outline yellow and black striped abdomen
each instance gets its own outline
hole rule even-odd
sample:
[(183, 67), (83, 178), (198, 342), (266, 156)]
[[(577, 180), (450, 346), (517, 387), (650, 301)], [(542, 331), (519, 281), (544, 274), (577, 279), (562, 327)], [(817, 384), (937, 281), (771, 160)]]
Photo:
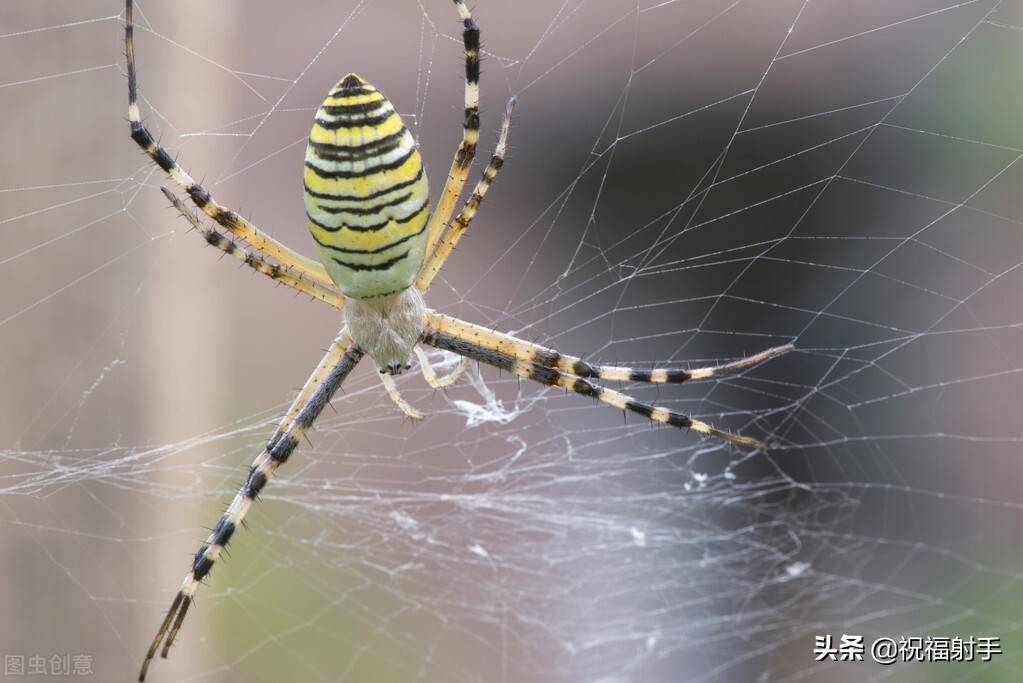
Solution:
[(426, 226), (430, 210), (427, 178), (414, 139), (388, 100), (371, 85), (352, 73), (336, 84), (316, 114), (307, 149), (304, 170), (305, 203), (309, 226), (328, 274), (346, 296), (358, 299), (381, 297), (400, 292), (412, 284), (422, 264), (427, 237)]

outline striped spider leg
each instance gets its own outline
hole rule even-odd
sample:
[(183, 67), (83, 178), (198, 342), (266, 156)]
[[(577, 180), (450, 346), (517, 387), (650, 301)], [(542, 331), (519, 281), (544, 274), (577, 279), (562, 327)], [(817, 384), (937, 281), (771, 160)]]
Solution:
[(150, 665), (163, 642), (161, 656), (166, 658), (179, 631), (199, 585), (208, 574), (250, 509), (253, 502), (280, 466), (288, 460), (302, 438), (363, 356), (363, 352), (352, 344), (347, 334), (342, 333), (329, 348), (321, 361), (301, 390), (264, 449), (251, 465), (248, 476), (222, 517), (195, 555), (192, 566), (185, 577), (145, 656), (138, 679), (144, 681)]
[(616, 408), (643, 416), (653, 422), (688, 429), (746, 447), (762, 451), (766, 445), (757, 439), (727, 432), (690, 416), (640, 402), (622, 393), (595, 383), (594, 379), (655, 383), (681, 383), (719, 378), (740, 373), (749, 368), (793, 350), (792, 344), (774, 347), (729, 363), (686, 370), (668, 369), (639, 370), (626, 367), (592, 365), (577, 357), (562, 354), (552, 349), (452, 317), (430, 311), (423, 343), (473, 359), (547, 386), (554, 386), (586, 396)]
[[(194, 556), (192, 567), (186, 575), (145, 656), (138, 680), (144, 681), (151, 663), (163, 642), (161, 656), (167, 657), (200, 583), (206, 577), (260, 492), (292, 453), (327, 404), (362, 357), (364, 353), (355, 346), (346, 331), (342, 331), (326, 351), (324, 356), (294, 399), (261, 453), (252, 464), (245, 482), (218, 523)], [(275, 281), (340, 310), (344, 309), (344, 297), (329, 287), (299, 276), (266, 259), (262, 254), (247, 251), (211, 228), (204, 226), (197, 216), (177, 197), (166, 188), (161, 188), (172, 204), (204, 237), (208, 243)]]
[(437, 206), (432, 215), (427, 230), (428, 236), (425, 254), (430, 255), (438, 244), (465, 185), (476, 151), (479, 138), (480, 120), (479, 115), (480, 31), (463, 0), (453, 0), (463, 25), (463, 46), (465, 57), (465, 80), (463, 137), (457, 149)]
[(201, 234), (208, 244), (235, 258), (278, 283), (326, 303), (339, 310), (343, 310), (345, 306), (344, 296), (337, 292), (333, 287), (316, 280), (296, 275), (292, 270), (267, 260), (263, 252), (257, 250), (249, 251), (210, 227), (204, 225), (194, 213), (175, 195), (166, 186), (160, 189), (178, 212)]
[(175, 161), (165, 149), (157, 143), (152, 135), (142, 122), (138, 104), (137, 89), (138, 82), (134, 52), (133, 0), (126, 0), (125, 21), (125, 42), (129, 100), (128, 115), (132, 138), (138, 145), (192, 201), (198, 208), (228, 231), (231, 235), (286, 267), (323, 285), (334, 286), (322, 264), (302, 255), (266, 234), (234, 211), (221, 205)]
[(453, 251), (458, 242), (467, 230), (486, 194), (504, 164), (504, 158), (506, 153), (511, 121), (516, 101), (514, 97), (508, 101), (497, 144), (492, 158), (463, 208), (442, 235), (419, 272), (416, 282), (417, 289), (425, 294), (436, 276)]

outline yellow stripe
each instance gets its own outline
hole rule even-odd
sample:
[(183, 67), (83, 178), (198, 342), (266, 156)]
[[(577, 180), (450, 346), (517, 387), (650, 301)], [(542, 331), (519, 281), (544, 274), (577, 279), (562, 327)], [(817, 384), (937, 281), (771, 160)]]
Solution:
[(377, 126), (366, 126), (360, 125), (352, 127), (342, 127), (335, 130), (329, 130), (317, 124), (314, 125), (310, 136), (310, 142), (324, 144), (333, 144), (341, 146), (356, 145), (382, 138), (398, 132), (404, 127), (400, 115), (392, 114), (386, 121)]
[(418, 173), (423, 161), (418, 153), (414, 153), (404, 164), (396, 169), (382, 172), (372, 172), (368, 175), (354, 178), (346, 178), (330, 179), (319, 176), (311, 169), (305, 167), (304, 176), (306, 187), (319, 194), (330, 194), (342, 196), (365, 196), (413, 179)]
[[(428, 216), (428, 205), (417, 213), (416, 217), (406, 223), (399, 224), (392, 220), (386, 227), (377, 231), (365, 232), (352, 231), (344, 228), (336, 232), (328, 232), (310, 223), (310, 229), (319, 242), (346, 249), (375, 250), (411, 234), (417, 233), (424, 225)], [(354, 254), (361, 259), (374, 257), (363, 262), (379, 262), (384, 261), (393, 256), (388, 250), (379, 254), (366, 255), (362, 254)], [(404, 243), (396, 246), (403, 246), (408, 243)]]
[(385, 102), (386, 100), (381, 93), (375, 91), (367, 94), (351, 96), (344, 96), (335, 98), (329, 97), (325, 99), (321, 106), (325, 107), (330, 106), (347, 106), (377, 102)]

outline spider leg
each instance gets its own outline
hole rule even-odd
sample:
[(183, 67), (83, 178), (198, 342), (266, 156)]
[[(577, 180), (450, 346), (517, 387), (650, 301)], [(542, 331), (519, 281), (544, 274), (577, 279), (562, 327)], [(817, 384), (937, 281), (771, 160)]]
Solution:
[(519, 361), (571, 374), (577, 377), (617, 381), (660, 383), (680, 383), (713, 379), (738, 374), (758, 364), (785, 354), (795, 349), (792, 343), (766, 349), (758, 353), (727, 363), (684, 370), (668, 368), (645, 370), (616, 366), (593, 365), (577, 357), (563, 354), (555, 350), (446, 315), (430, 311), (428, 315), (428, 328), (461, 339), (468, 340), (478, 346), (513, 358)]
[(791, 343), (775, 347), (729, 362), (712, 366), (705, 366), (686, 370), (680, 369), (658, 368), (650, 370), (643, 370), (618, 366), (592, 366), (579, 359), (568, 357), (578, 367), (588, 366), (590, 372), (581, 376), (617, 381), (657, 383), (681, 383), (689, 381), (698, 381), (719, 378), (738, 374), (761, 363), (792, 351), (795, 347)]
[(419, 345), (414, 347), (414, 352), (418, 359), (423, 376), (428, 385), (435, 389), (441, 389), (453, 384), (464, 371), (467, 366), (469, 359), (463, 356), (455, 370), (443, 377), (438, 377), (428, 358), (425, 353)]
[(343, 310), (345, 306), (345, 298), (335, 290), (316, 281), (297, 275), (293, 271), (275, 263), (271, 263), (257, 252), (250, 252), (222, 234), (202, 223), (198, 216), (192, 211), (175, 195), (165, 187), (160, 187), (164, 194), (181, 215), (192, 224), (195, 229), (201, 233), (208, 244), (236, 258), (249, 267), (277, 282), (330, 305), (339, 310)]
[(341, 334), (332, 345), (303, 388), (260, 455), (254, 461), (244, 484), (237, 493), (221, 519), (195, 555), (193, 564), (149, 648), (141, 668), (138, 680), (143, 682), (149, 667), (162, 641), (161, 657), (167, 657), (200, 583), (208, 574), (251, 507), (253, 501), (282, 464), (288, 460), (300, 441), (364, 354), (358, 347), (350, 344), (346, 334)]
[[(625, 394), (602, 386), (567, 370), (559, 369), (556, 356), (540, 354), (532, 359), (517, 357), (507, 343), (510, 339), (527, 346), (534, 346), (505, 334), (496, 338), (503, 344), (493, 343), (497, 333), (488, 332), (477, 337), (470, 334), (460, 335), (454, 328), (460, 325), (476, 328), (468, 323), (444, 316), (450, 323), (444, 331), (432, 325), (439, 314), (433, 314), (428, 320), (427, 330), (423, 337), (423, 343), (473, 359), (548, 386), (555, 386), (584, 395), (622, 410), (641, 415), (654, 422), (684, 429), (689, 429), (745, 447), (762, 450), (766, 447), (762, 441), (718, 429), (709, 424), (678, 412), (640, 402)], [(537, 347), (546, 353), (557, 354), (541, 347)]]
[(128, 115), (132, 138), (139, 146), (201, 210), (235, 237), (248, 244), (257, 251), (276, 260), (286, 267), (324, 285), (331, 286), (332, 282), (321, 264), (298, 253), (279, 242), (257, 228), (237, 213), (221, 205), (175, 161), (163, 147), (157, 144), (152, 135), (142, 123), (137, 98), (137, 80), (133, 41), (133, 0), (126, 0), (125, 27), (125, 36), (129, 99)]
[(504, 164), (511, 119), (515, 104), (514, 96), (508, 102), (497, 145), (492, 158), (463, 208), (455, 218), (434, 249), (425, 262), (419, 273), (416, 283), (417, 288), (422, 292), (426, 292), (433, 280), (440, 270), (469, 226), (486, 194)]
[(306, 382), (295, 397), (274, 432), (268, 440), (268, 448), (272, 448), (281, 437), (290, 430), (295, 421), (311, 398), (329, 376), (333, 368), (339, 364), (348, 350), (354, 346), (348, 331), (342, 330), (325, 352), (323, 357)]
[(480, 121), (479, 117), (480, 31), (463, 0), (454, 0), (459, 16), (463, 23), (463, 42), (465, 54), (465, 104), (463, 128), (463, 137), (457, 149), (446, 181), (437, 205), (428, 224), (428, 239), (425, 252), (428, 256), (438, 243), (463, 189), (476, 152), (479, 136)]

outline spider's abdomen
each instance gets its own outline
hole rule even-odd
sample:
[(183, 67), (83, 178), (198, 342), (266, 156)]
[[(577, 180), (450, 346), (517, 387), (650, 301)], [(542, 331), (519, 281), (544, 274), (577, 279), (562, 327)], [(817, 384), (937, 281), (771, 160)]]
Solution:
[(426, 226), (430, 210), (427, 178), (414, 139), (389, 101), (371, 85), (356, 75), (351, 73), (335, 85), (317, 112), (306, 152), (304, 173), (305, 203), (309, 226), (328, 274), (348, 298), (363, 299), (390, 296), (412, 285), (422, 264), (427, 237)]

